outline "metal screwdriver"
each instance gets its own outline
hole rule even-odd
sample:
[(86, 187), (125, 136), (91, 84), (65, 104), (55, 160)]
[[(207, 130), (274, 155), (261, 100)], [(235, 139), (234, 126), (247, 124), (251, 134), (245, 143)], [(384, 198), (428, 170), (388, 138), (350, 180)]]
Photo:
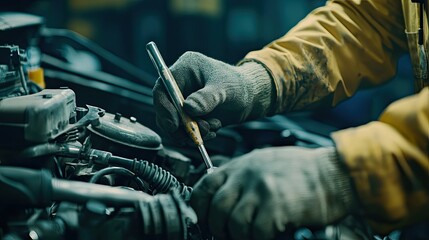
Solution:
[(165, 63), (155, 43), (154, 42), (150, 42), (146, 45), (146, 49), (158, 73), (161, 78), (163, 83), (166, 88), (168, 93), (171, 98), (173, 103), (179, 114), (186, 131), (197, 146), (200, 152), (205, 164), (207, 168), (208, 173), (212, 172), (215, 168), (204, 146), (203, 140), (197, 123), (188, 116), (183, 110), (184, 98), (170, 70)]

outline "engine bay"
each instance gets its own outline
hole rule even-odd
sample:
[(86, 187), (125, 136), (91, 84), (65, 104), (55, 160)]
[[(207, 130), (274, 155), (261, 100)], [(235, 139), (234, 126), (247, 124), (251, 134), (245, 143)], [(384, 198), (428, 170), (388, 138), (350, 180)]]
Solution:
[[(0, 103), (1, 129), (5, 136), (14, 136), (0, 144), (2, 164), (1, 171), (2, 198), (1, 211), (7, 231), (18, 236), (37, 234), (39, 237), (52, 234), (51, 229), (63, 230), (54, 234), (80, 237), (80, 224), (71, 221), (70, 215), (74, 214), (82, 222), (102, 222), (95, 231), (89, 226), (85, 238), (98, 239), (117, 239), (113, 236), (122, 236), (121, 232), (137, 236), (148, 236), (161, 239), (183, 239), (196, 222), (195, 214), (186, 204), (193, 189), (178, 181), (169, 171), (159, 166), (158, 162), (167, 162), (168, 154), (163, 157), (157, 153), (162, 147), (160, 137), (154, 132), (133, 120), (107, 113), (103, 110), (94, 106), (76, 107), (74, 92), (69, 89), (46, 89), (37, 93), (4, 99)], [(143, 156), (145, 160), (122, 157), (134, 155)], [(107, 151), (94, 148), (96, 146), (109, 146)], [(142, 223), (146, 228), (131, 227)], [(114, 234), (108, 230), (115, 226)], [(74, 232), (69, 228), (77, 228), (79, 232)], [(131, 136), (134, 132), (141, 136)], [(118, 134), (109, 136), (109, 132)], [(102, 142), (107, 140), (110, 144)]]

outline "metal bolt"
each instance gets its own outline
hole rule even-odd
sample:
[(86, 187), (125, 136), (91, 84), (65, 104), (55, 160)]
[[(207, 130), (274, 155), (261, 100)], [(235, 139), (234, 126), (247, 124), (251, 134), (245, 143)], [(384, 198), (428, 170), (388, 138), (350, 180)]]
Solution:
[(77, 119), (75, 120), (79, 121), (82, 118), (87, 114), (89, 110), (85, 108), (81, 107), (77, 107), (75, 109), (76, 113), (76, 117)]
[(122, 116), (120, 113), (116, 113), (114, 119), (115, 121), (119, 122)]

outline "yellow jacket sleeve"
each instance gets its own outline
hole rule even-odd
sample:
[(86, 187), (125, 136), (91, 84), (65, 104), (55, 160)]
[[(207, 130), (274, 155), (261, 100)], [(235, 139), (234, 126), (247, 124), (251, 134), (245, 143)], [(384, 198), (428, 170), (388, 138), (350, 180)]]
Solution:
[(390, 105), (381, 116), (379, 120), (356, 128), (347, 129), (334, 133), (332, 137), (336, 144), (340, 156), (345, 162), (350, 172), (361, 204), (364, 210), (364, 214), (370, 221), (375, 229), (381, 233), (385, 233), (393, 229), (422, 220), (429, 220), (429, 88), (425, 87), (420, 93), (410, 97), (402, 99)]
[[(333, 105), (352, 95), (358, 88), (382, 83), (395, 76), (398, 57), (407, 50), (407, 45), (401, 1), (383, 0), (331, 0), (323, 7), (316, 9), (284, 36), (268, 45), (261, 50), (250, 52), (243, 61), (255, 61), (264, 65), (271, 75), (276, 87), (276, 96), (273, 113), (301, 109), (316, 103), (329, 101)], [(340, 131), (332, 134), (340, 155), (349, 169), (356, 189), (360, 204), (362, 204), (365, 215), (376, 231), (383, 233), (412, 222), (429, 217), (429, 91), (427, 87), (418, 95), (398, 101), (390, 106), (377, 122), (373, 122), (361, 127)]]
[(361, 86), (381, 83), (394, 76), (398, 57), (406, 50), (406, 40), (402, 10), (400, 1), (382, 0), (339, 0), (337, 1), (328, 1), (326, 5), (313, 11), (295, 27), (284, 36), (268, 45), (261, 50), (250, 52), (243, 61), (256, 61), (264, 65), (270, 73), (275, 83), (277, 97), (273, 107), (273, 113), (301, 109), (306, 107), (323, 99), (328, 99), (334, 105), (345, 98), (350, 96)]

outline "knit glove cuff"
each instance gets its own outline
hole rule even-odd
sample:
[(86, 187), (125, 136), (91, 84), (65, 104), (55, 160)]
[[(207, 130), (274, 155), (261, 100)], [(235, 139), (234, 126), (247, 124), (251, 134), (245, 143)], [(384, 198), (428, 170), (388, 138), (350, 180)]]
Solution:
[[(320, 158), (318, 162), (321, 174), (321, 179), (322, 183), (326, 186), (326, 190), (332, 194), (327, 194), (334, 197), (337, 204), (331, 206), (326, 214), (327, 219), (334, 219), (341, 215), (345, 212), (351, 212), (356, 206), (356, 199), (354, 193), (350, 176), (348, 175), (344, 165), (340, 161), (337, 151), (334, 147), (329, 147), (321, 149)], [(326, 204), (330, 204), (327, 198)]]
[(259, 117), (263, 117), (272, 114), (272, 110), (276, 93), (275, 92), (275, 86), (273, 80), (264, 66), (256, 62), (244, 62), (243, 64), (237, 67), (238, 72), (241, 74), (250, 92), (250, 94), (254, 96), (253, 99), (252, 108), (251, 108), (247, 118), (245, 120), (255, 119)]

